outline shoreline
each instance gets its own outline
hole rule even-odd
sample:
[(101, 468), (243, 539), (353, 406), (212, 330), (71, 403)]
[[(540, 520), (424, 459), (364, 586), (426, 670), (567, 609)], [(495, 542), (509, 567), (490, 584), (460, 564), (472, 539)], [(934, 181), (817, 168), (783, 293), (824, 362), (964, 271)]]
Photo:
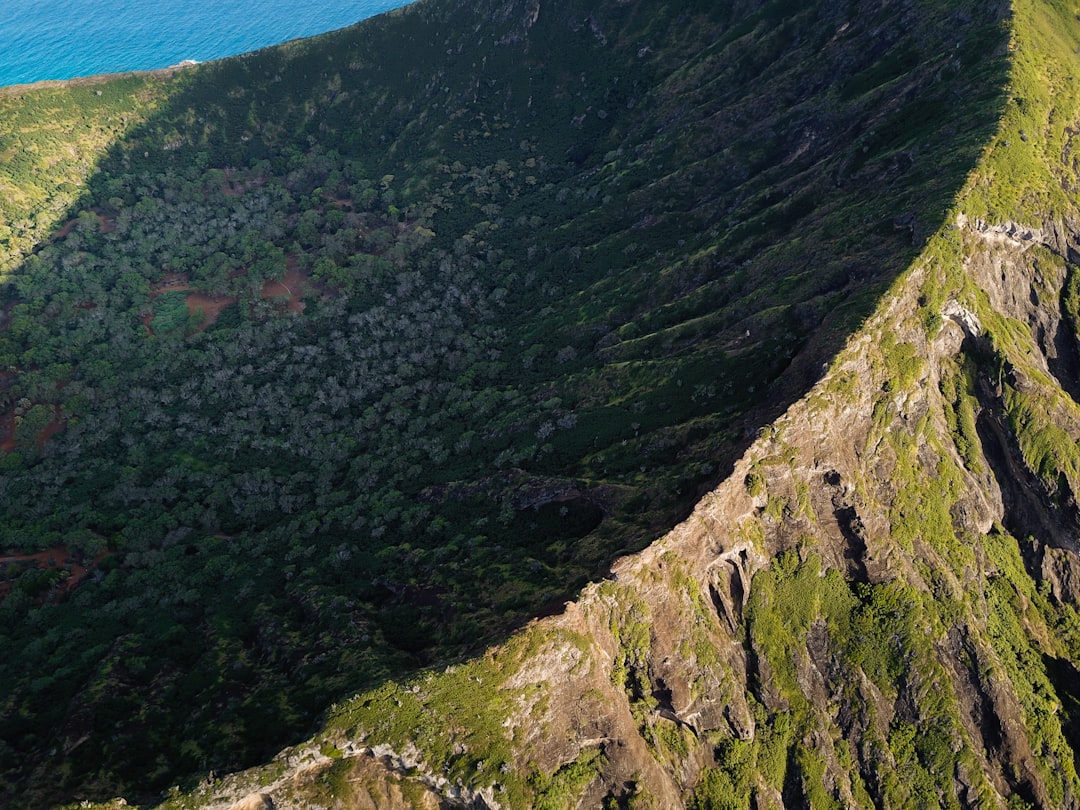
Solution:
[(164, 78), (172, 75), (182, 70), (202, 64), (194, 60), (183, 60), (182, 62), (163, 68), (144, 70), (135, 70), (96, 74), (88, 76), (65, 79), (47, 79), (29, 83), (5, 85), (0, 86), (0, 95), (9, 95), (49, 88), (88, 86), (107, 83), (122, 78), (140, 76), (150, 76)]
[(178, 70), (224, 59), (242, 57), (265, 49), (278, 47), (335, 33), (363, 23), (370, 19), (386, 14), (397, 13), (416, 2), (416, 0), (368, 0), (366, 11), (359, 19), (353, 18), (350, 22), (309, 33), (286, 35), (279, 40), (203, 60), (187, 59), (166, 67), (156, 68), (123, 70), (59, 79), (45, 79), (7, 84), (0, 84), (0, 95), (52, 87), (83, 86), (129, 76), (168, 76)]

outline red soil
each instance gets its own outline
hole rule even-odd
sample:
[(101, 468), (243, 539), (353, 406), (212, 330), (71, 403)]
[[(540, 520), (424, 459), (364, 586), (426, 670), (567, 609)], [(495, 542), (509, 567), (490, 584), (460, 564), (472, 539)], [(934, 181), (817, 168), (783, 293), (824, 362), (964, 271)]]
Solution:
[(310, 283), (306, 276), (295, 267), (295, 259), (286, 264), (288, 268), (282, 280), (270, 280), (264, 283), (260, 296), (265, 299), (288, 297), (288, 302), (287, 306), (290, 311), (297, 313), (303, 312), (305, 306), (301, 298)]
[[(110, 233), (117, 229), (115, 218), (106, 216), (99, 211), (95, 209), (94, 212), (97, 216), (99, 228), (102, 233)], [(78, 217), (67, 222), (54, 233), (53, 239), (60, 239), (70, 234), (78, 221)]]
[(227, 197), (238, 197), (250, 189), (260, 187), (265, 183), (265, 179), (261, 178), (249, 178), (245, 180), (234, 180), (232, 170), (226, 169), (224, 173), (225, 177), (224, 181), (221, 187), (221, 193)]
[[(15, 412), (0, 414), (0, 452), (12, 452), (16, 449), (15, 434)], [(36, 443), (39, 448), (43, 447), (46, 442), (65, 427), (66, 422), (59, 414), (59, 409), (55, 408), (55, 417), (39, 432)]]
[[(15, 450), (15, 409), (0, 415), (0, 452), (11, 452)], [(45, 442), (64, 427), (66, 421), (61, 417), (59, 407), (54, 405), (53, 410), (54, 417), (39, 434), (37, 440), (38, 447), (43, 446)], [(0, 391), (7, 387), (14, 375), (10, 372), (4, 370), (0, 375)]]
[(12, 452), (15, 448), (14, 427), (15, 429), (14, 416), (14, 411), (4, 414), (0, 414), (0, 451), (7, 452)]
[[(237, 298), (233, 296), (210, 296), (196, 289), (184, 274), (177, 273), (165, 276), (151, 287), (151, 299), (169, 291), (190, 291), (185, 300), (190, 315), (201, 315), (202, 320), (198, 331), (203, 331), (216, 322), (222, 310), (236, 302)], [(259, 293), (263, 299), (287, 299), (286, 306), (288, 310), (299, 314), (304, 311), (305, 305), (302, 297), (311, 290), (317, 290), (324, 295), (331, 294), (328, 289), (312, 280), (299, 269), (297, 257), (289, 254), (286, 258), (286, 271), (283, 278), (265, 281)], [(150, 324), (153, 318), (151, 314), (141, 318), (149, 336), (154, 335)], [(243, 275), (243, 270), (232, 273), (231, 278)]]
[[(202, 315), (202, 323), (197, 331), (203, 331), (215, 322), (224, 308), (236, 302), (236, 298), (231, 296), (209, 296), (195, 289), (185, 274), (178, 273), (166, 276), (154, 285), (151, 292), (151, 298), (169, 291), (191, 291), (186, 297), (185, 301), (190, 315)], [(147, 329), (149, 336), (153, 334), (150, 324), (153, 316), (144, 316), (143, 322)]]
[[(68, 571), (70, 576), (58, 583), (57, 588), (62, 591), (69, 591), (75, 588), (86, 576), (95, 567), (107, 556), (108, 552), (102, 553), (89, 563), (85, 565), (77, 560), (66, 547), (60, 546), (48, 550), (27, 554), (16, 554), (0, 556), (0, 567), (13, 563), (35, 563), (37, 568), (42, 569), (56, 568)], [(9, 594), (13, 586), (12, 582), (1, 582), (0, 587), (0, 599)]]
[(221, 296), (211, 297), (199, 292), (192, 292), (185, 298), (189, 313), (193, 315), (199, 313), (202, 317), (202, 322), (197, 331), (203, 331), (216, 322), (222, 310), (234, 303), (237, 299), (231, 296)]
[(151, 298), (166, 292), (173, 291), (179, 291), (193, 289), (186, 275), (182, 273), (174, 273), (165, 276), (151, 287)]
[(51, 437), (62, 430), (65, 425), (65, 421), (59, 415), (47, 424), (38, 435), (36, 442), (39, 448), (43, 446)]

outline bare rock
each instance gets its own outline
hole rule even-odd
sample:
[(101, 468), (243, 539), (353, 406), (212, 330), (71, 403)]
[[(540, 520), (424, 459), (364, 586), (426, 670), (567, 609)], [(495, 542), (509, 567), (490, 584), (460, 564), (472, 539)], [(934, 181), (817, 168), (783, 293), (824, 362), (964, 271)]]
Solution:
[(231, 806), (228, 810), (275, 810), (276, 806), (271, 796), (266, 793), (252, 793)]

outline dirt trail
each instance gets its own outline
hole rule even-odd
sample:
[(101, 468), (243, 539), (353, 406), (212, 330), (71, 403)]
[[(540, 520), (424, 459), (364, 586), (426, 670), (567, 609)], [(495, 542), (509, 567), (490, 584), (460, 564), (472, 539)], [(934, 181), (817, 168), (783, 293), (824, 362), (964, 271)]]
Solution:
[(10, 413), (0, 414), (0, 451), (7, 452), (12, 452), (15, 448), (15, 442), (14, 431), (15, 427), (14, 416), (14, 412), (8, 412)]
[[(202, 319), (197, 331), (203, 331), (211, 326), (218, 318), (222, 310), (237, 301), (234, 296), (210, 296), (198, 290), (189, 280), (185, 274), (179, 273), (165, 276), (151, 288), (151, 299), (168, 292), (189, 291), (185, 299), (189, 315), (200, 315)], [(153, 334), (150, 324), (154, 316), (146, 316), (143, 321), (149, 335)]]
[(39, 448), (43, 446), (50, 438), (62, 430), (65, 425), (64, 419), (58, 414), (39, 432), (36, 442)]
[(222, 310), (236, 302), (237, 298), (230, 296), (220, 296), (212, 297), (199, 292), (191, 292), (186, 299), (188, 310), (190, 315), (201, 314), (203, 320), (196, 331), (203, 331), (211, 326), (218, 318)]
[[(68, 577), (60, 581), (56, 587), (63, 591), (69, 591), (75, 588), (87, 575), (108, 556), (108, 552), (103, 552), (86, 565), (78, 561), (66, 546), (60, 546), (33, 553), (19, 554), (11, 554), (0, 556), (0, 569), (12, 564), (35, 563), (38, 569), (55, 569), (68, 572)], [(0, 582), (0, 599), (8, 595), (13, 588), (13, 582)]]
[[(115, 218), (107, 216), (96, 209), (92, 209), (98, 220), (98, 226), (101, 233), (109, 233), (114, 232), (117, 228)], [(53, 235), (53, 240), (61, 239), (70, 234), (79, 221), (77, 217), (63, 224)]]
[(270, 280), (264, 283), (260, 294), (262, 298), (268, 299), (288, 296), (289, 301), (287, 306), (290, 311), (301, 314), (306, 306), (301, 299), (310, 283), (309, 279), (294, 266), (294, 262), (289, 262), (284, 277), (280, 280)]
[[(237, 301), (236, 297), (227, 295), (211, 296), (201, 291), (191, 283), (185, 273), (168, 274), (152, 286), (150, 295), (151, 299), (168, 292), (188, 292), (185, 300), (190, 316), (201, 315), (201, 324), (196, 331), (204, 331), (216, 322), (223, 310)], [(285, 306), (289, 311), (299, 314), (305, 310), (304, 296), (314, 289), (325, 296), (331, 294), (324, 286), (312, 280), (300, 269), (296, 256), (291, 255), (286, 258), (286, 271), (281, 279), (272, 279), (264, 282), (259, 296), (264, 299), (287, 299)], [(144, 316), (142, 320), (149, 337), (154, 334), (151, 325), (154, 316)], [(242, 270), (232, 276), (244, 275)]]

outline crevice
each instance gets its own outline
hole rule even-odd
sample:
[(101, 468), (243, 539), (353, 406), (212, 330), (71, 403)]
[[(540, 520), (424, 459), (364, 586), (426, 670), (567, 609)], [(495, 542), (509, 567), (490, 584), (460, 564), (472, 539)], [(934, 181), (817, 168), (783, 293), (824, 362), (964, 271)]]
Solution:
[(803, 771), (796, 753), (797, 746), (791, 746), (788, 751), (788, 759), (782, 792), (783, 807), (811, 807), (804, 785), (805, 779)]
[(1070, 660), (1043, 655), (1043, 661), (1047, 675), (1056, 693), (1061, 705), (1060, 711), (1062, 732), (1072, 752), (1074, 767), (1080, 769), (1080, 671)]
[(674, 723), (679, 727), (688, 729), (694, 736), (698, 737), (698, 730), (694, 725), (681, 718), (675, 710), (673, 693), (663, 678), (657, 677), (653, 685), (651, 695), (656, 704), (655, 712), (662, 718)]
[(734, 635), (737, 631), (737, 624), (723, 597), (714, 584), (710, 582), (709, 589), (710, 597), (715, 611), (721, 623), (725, 624)]
[(728, 559), (728, 564), (731, 568), (729, 575), (729, 590), (732, 602), (733, 618), (736, 624), (741, 624), (742, 620), (742, 608), (745, 603), (745, 588), (743, 582), (741, 571), (734, 561)]
[(846, 572), (849, 579), (862, 582), (869, 582), (869, 577), (865, 562), (868, 549), (865, 538), (866, 529), (856, 509), (845, 496), (840, 473), (835, 470), (830, 470), (823, 475), (825, 484), (832, 489), (832, 501), (834, 518), (843, 541), (842, 556), (846, 566)]
[(1075, 402), (1080, 403), (1080, 352), (1078, 352), (1076, 340), (1065, 319), (1064, 305), (1062, 311), (1062, 319), (1058, 321), (1053, 338), (1053, 356), (1047, 351), (1047, 365), (1050, 372), (1061, 387)]
[(843, 551), (843, 557), (847, 566), (847, 574), (850, 579), (866, 583), (869, 579), (864, 560), (867, 552), (867, 547), (864, 537), (865, 527), (855, 508), (851, 505), (834, 510), (834, 516), (845, 543)]
[(980, 667), (973, 650), (966, 637), (966, 631), (954, 626), (948, 633), (948, 643), (952, 659), (957, 662), (956, 673), (962, 704), (966, 706), (972, 726), (977, 729), (984, 749), (990, 752), (998, 751), (1002, 746), (1004, 738), (1000, 719), (980, 675)]
[[(1052, 547), (1075, 549), (1075, 543), (1070, 536), (1080, 529), (1074, 516), (1068, 515), (1052, 502), (1041, 481), (1026, 466), (1015, 438), (1009, 429), (997, 395), (990, 380), (981, 374), (975, 383), (976, 394), (981, 407), (976, 419), (976, 428), (985, 458), (1000, 488), (1003, 507), (1002, 524), (1009, 533), (1018, 539), (1033, 535)], [(1066, 500), (1071, 494), (1065, 493)]]
[(656, 702), (656, 706), (661, 715), (673, 720), (679, 722), (678, 718), (676, 717), (673, 702), (673, 692), (667, 685), (663, 678), (658, 677), (653, 685), (652, 693), (652, 697)]

